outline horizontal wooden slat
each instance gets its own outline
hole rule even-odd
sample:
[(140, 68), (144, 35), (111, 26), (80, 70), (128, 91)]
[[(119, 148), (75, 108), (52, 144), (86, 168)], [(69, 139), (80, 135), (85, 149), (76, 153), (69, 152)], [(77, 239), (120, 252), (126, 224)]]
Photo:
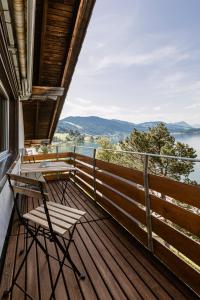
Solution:
[(83, 171), (88, 174), (93, 176), (94, 173), (93, 168), (86, 165), (82, 164), (78, 161), (75, 162), (76, 168), (77, 168)]
[(93, 178), (90, 177), (83, 173), (79, 171), (77, 172), (76, 173), (76, 178), (77, 176), (82, 179), (90, 185), (93, 186), (94, 180), (93, 182)]
[[(46, 181), (53, 181), (58, 180), (58, 175), (56, 174), (51, 174), (45, 175), (44, 173), (44, 177)], [(67, 174), (59, 174), (59, 180), (69, 180), (69, 173), (65, 173)]]
[(124, 227), (135, 237), (144, 245), (147, 246), (147, 234), (139, 225), (129, 218), (118, 209), (109, 201), (104, 197), (102, 197), (98, 195), (97, 198), (97, 202), (109, 213)]
[[(68, 215), (67, 216), (72, 218), (76, 220), (79, 220), (81, 215), (82, 214), (78, 214), (74, 212), (67, 210), (65, 210), (62, 206), (62, 209), (61, 208), (57, 208), (53, 205), (47, 204), (48, 209), (52, 211), (56, 211), (56, 209), (58, 213), (62, 214), (62, 210), (63, 210), (64, 213), (65, 211), (64, 215)], [(44, 207), (44, 205), (41, 206)]]
[(82, 181), (79, 177), (76, 177), (74, 182), (76, 183), (74, 184), (78, 184), (79, 187), (85, 192), (87, 192), (94, 200), (94, 193), (93, 186), (88, 185)]
[(175, 181), (176, 180), (169, 179), (169, 178), (152, 175), (149, 175), (149, 188), (156, 191), (161, 193), (162, 194), (169, 196), (175, 199), (193, 206), (200, 208), (200, 200), (199, 202), (200, 196), (200, 187)]
[[(53, 211), (67, 217), (70, 215), (71, 218), (72, 216), (73, 220), (79, 220), (81, 216), (82, 216), (85, 214), (81, 211), (79, 214), (72, 211), (67, 210), (62, 207), (63, 208), (59, 207), (59, 208), (53, 205), (51, 205), (47, 204), (48, 209), (49, 211)], [(41, 206), (43, 210), (44, 205), (41, 205)], [(82, 212), (83, 214), (81, 214)]]
[[(41, 192), (39, 191), (34, 190), (23, 187), (13, 186), (14, 192), (16, 193), (20, 193), (18, 194), (24, 195), (28, 197), (32, 197), (38, 199), (42, 198)], [(48, 199), (48, 195), (49, 194), (45, 193), (44, 194), (46, 198), (47, 201)]]
[[(48, 207), (49, 214), (51, 217), (55, 217), (56, 219), (61, 220), (69, 224), (75, 224), (77, 221), (77, 219), (74, 219), (68, 216), (62, 215), (64, 214), (59, 213), (54, 210), (50, 209), (50, 207)], [(43, 207), (37, 207), (36, 210), (45, 214), (45, 211)]]
[(96, 171), (96, 177), (97, 179), (102, 181), (108, 185), (122, 193), (127, 196), (144, 205), (145, 202), (144, 191), (138, 188), (132, 184), (130, 184), (126, 181), (120, 180), (120, 178), (114, 177), (113, 176), (100, 171)]
[(88, 164), (93, 165), (93, 159), (91, 157), (79, 154), (75, 154), (75, 159), (78, 160), (82, 161), (83, 162)]
[(43, 188), (46, 188), (46, 183), (43, 181), (38, 180), (31, 178), (15, 174), (10, 173), (7, 175), (11, 178), (10, 179), (20, 183), (29, 184), (33, 185), (38, 187), (40, 183), (41, 185), (42, 183)]
[(96, 167), (116, 175), (123, 178), (139, 184), (142, 185), (144, 184), (143, 176), (143, 172), (136, 170), (135, 170), (121, 166), (114, 164), (102, 161), (97, 159), (96, 162)]
[(165, 218), (169, 220), (183, 228), (197, 236), (200, 236), (200, 216), (196, 214), (182, 208), (174, 204), (159, 198), (153, 195), (150, 196), (151, 202), (151, 207), (153, 211), (159, 214)]
[[(60, 227), (66, 230), (69, 230), (72, 226), (73, 225), (64, 221), (62, 221), (54, 217), (50, 216), (50, 218), (52, 225), (55, 225)], [(32, 210), (28, 213), (42, 219), (46, 221), (47, 221), (46, 214), (38, 211), (36, 210)]]
[(71, 152), (64, 152), (62, 153), (58, 153), (57, 152), (56, 157), (61, 158), (67, 158), (72, 156), (74, 154)]
[(59, 208), (63, 210), (65, 210), (71, 212), (72, 212), (78, 215), (82, 215), (82, 217), (85, 213), (85, 212), (78, 209), (72, 208), (74, 207), (69, 207), (58, 203), (49, 201), (48, 204), (49, 205)]
[(84, 184), (85, 189), (87, 186), (87, 192), (92, 191), (90, 192), (94, 193), (94, 189), (93, 185), (90, 185), (89, 183), (79, 176), (76, 176), (75, 181), (76, 183), (77, 181), (80, 185), (80, 182), (83, 186)]
[(200, 279), (200, 274), (183, 261), (163, 245), (158, 242), (158, 241), (154, 240), (154, 254), (175, 274), (184, 282), (197, 293), (200, 294), (200, 283), (199, 285)]
[(45, 160), (52, 159), (63, 158), (67, 158), (72, 156), (72, 153), (70, 152), (67, 152), (63, 153), (52, 153), (42, 154), (28, 155), (24, 155), (23, 157), (23, 161), (27, 161), (28, 163), (29, 159), (31, 161)]
[(101, 192), (103, 196), (104, 198), (104, 196), (114, 203), (126, 212), (143, 224), (146, 225), (146, 216), (145, 211), (140, 208), (135, 204), (129, 200), (124, 198), (115, 191), (115, 192), (103, 184), (101, 184), (97, 182), (96, 184), (97, 190)]
[(198, 265), (200, 266), (200, 257), (199, 253), (200, 249), (200, 244), (194, 241), (182, 233), (178, 231), (174, 228), (168, 225), (162, 221), (155, 217), (152, 217), (152, 228), (154, 232), (164, 240), (181, 252), (193, 261)]
[[(49, 229), (48, 222), (40, 218), (29, 213), (23, 215), (24, 218), (29, 220), (42, 226), (43, 227), (47, 228), (48, 230), (48, 227)], [(57, 233), (62, 235), (65, 234), (66, 230), (67, 229), (64, 229), (54, 224), (52, 224), (53, 230)]]

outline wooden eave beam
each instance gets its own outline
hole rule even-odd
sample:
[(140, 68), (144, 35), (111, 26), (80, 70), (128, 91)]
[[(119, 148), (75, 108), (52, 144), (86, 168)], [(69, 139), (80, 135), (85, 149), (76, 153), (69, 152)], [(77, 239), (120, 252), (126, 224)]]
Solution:
[(27, 100), (29, 101), (25, 100), (20, 100), (23, 102), (27, 102), (27, 104), (30, 100), (30, 102), (33, 101), (42, 101), (40, 102), (47, 101), (55, 101), (55, 103), (58, 99), (58, 97), (56, 96), (47, 96), (37, 95), (33, 95)]
[(29, 139), (25, 140), (25, 145), (34, 145), (49, 144), (50, 142), (50, 140), (48, 139)]
[(63, 74), (61, 85), (64, 89), (64, 95), (59, 98), (58, 99), (49, 131), (48, 139), (52, 140), (55, 129), (57, 125), (60, 114), (67, 94), (72, 77), (77, 61), (86, 32), (87, 28), (93, 9), (96, 0), (81, 0), (80, 3), (76, 19), (76, 22), (73, 31), (70, 45)]
[(33, 86), (32, 91), (32, 96), (48, 96), (46, 97), (51, 96), (63, 96), (64, 92), (64, 87), (54, 87), (38, 86)]

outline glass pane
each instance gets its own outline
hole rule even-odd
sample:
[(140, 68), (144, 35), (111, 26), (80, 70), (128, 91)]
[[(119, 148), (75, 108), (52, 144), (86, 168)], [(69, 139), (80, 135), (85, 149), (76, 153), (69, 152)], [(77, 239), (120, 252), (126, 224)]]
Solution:
[(0, 98), (0, 152), (2, 152), (6, 150), (7, 148), (7, 135), (8, 127), (7, 129), (8, 124), (7, 115), (7, 101), (4, 99)]

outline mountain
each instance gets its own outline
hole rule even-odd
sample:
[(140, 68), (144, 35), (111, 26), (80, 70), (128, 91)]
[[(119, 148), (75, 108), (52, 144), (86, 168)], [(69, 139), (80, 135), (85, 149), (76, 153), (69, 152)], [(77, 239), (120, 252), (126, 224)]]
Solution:
[[(77, 130), (81, 133), (92, 135), (106, 135), (113, 136), (118, 135), (125, 136), (131, 133), (134, 128), (142, 131), (146, 131), (150, 128), (156, 126), (161, 121), (147, 122), (138, 124), (114, 119), (108, 119), (102, 118), (95, 116), (83, 117), (77, 116), (73, 117), (71, 116), (63, 119), (59, 121), (57, 128), (57, 132), (63, 132), (71, 130)], [(165, 123), (169, 131), (174, 134), (193, 133), (197, 132), (200, 133), (200, 129), (194, 128), (186, 122), (182, 121), (183, 122), (171, 123)]]

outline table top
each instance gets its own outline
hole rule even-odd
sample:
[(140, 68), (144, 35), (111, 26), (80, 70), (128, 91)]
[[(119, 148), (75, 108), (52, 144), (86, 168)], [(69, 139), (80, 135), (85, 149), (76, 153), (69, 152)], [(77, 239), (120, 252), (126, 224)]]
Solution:
[(61, 161), (54, 161), (50, 162), (44, 161), (43, 162), (35, 163), (22, 163), (21, 166), (21, 173), (41, 173), (60, 172), (75, 171), (76, 169), (75, 167), (71, 165)]

